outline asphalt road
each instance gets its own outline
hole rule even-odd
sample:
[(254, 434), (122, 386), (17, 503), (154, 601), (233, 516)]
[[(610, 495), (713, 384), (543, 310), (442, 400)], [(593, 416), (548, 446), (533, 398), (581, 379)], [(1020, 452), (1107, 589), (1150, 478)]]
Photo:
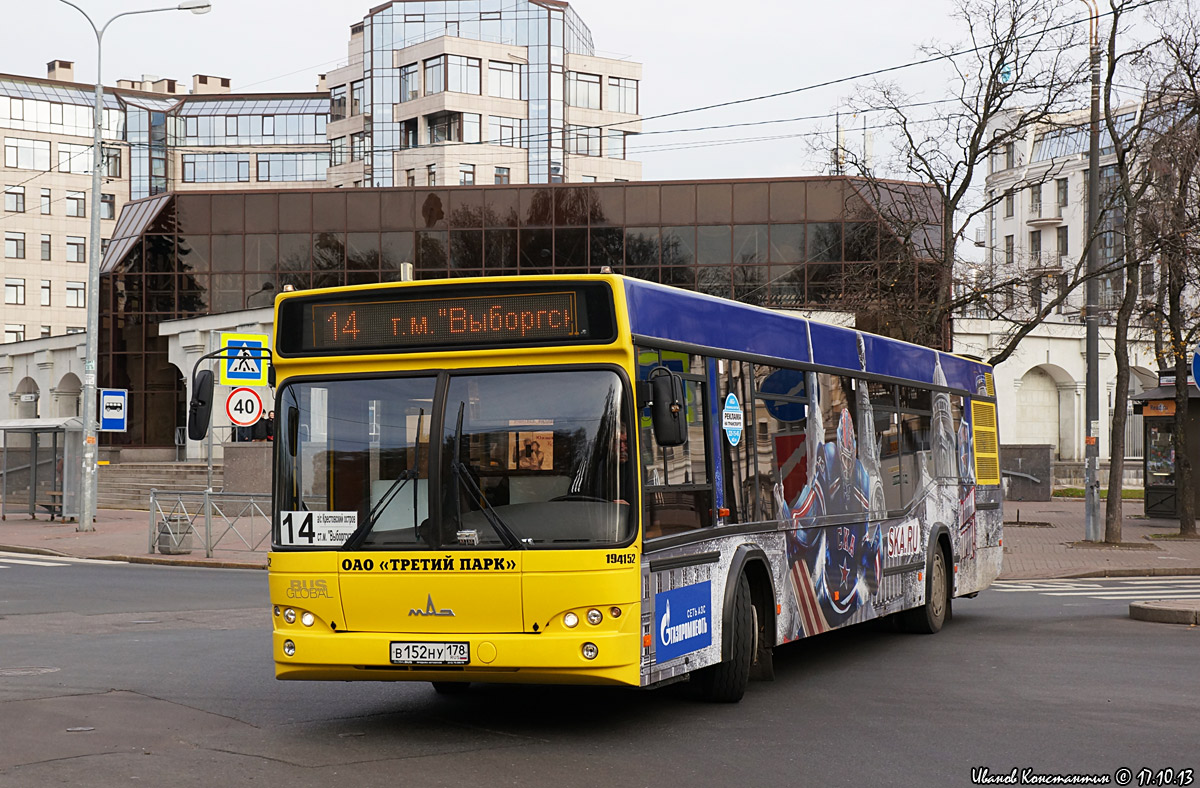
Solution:
[(441, 697), (425, 684), (286, 683), (273, 680), (265, 572), (49, 561), (0, 555), (0, 784), (14, 788), (51, 785), (263, 785), (576, 786), (971, 785), (973, 769), (987, 768), (993, 776), (1028, 767), (1038, 775), (1113, 774), (1122, 767), (1138, 770), (1200, 769), (1196, 711), (1200, 706), (1200, 630), (1129, 620), (1127, 598), (1101, 599), (1112, 580), (1054, 597), (1055, 588), (1011, 586), (955, 603), (954, 618), (938, 636), (905, 635), (877, 625), (828, 635), (777, 650), (775, 682), (753, 683), (740, 705), (713, 705), (698, 701), (684, 684), (655, 691), (541, 687), (474, 687), (465, 696)]

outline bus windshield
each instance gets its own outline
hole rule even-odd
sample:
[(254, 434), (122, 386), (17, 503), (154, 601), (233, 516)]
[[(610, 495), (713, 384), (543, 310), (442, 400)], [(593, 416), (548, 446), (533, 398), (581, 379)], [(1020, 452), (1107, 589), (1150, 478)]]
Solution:
[[(434, 376), (303, 382), (288, 385), (281, 394), (277, 482), (279, 511), (329, 511), (347, 514), (358, 529), (352, 545), (403, 550), (463, 548), (495, 549), (606, 546), (628, 542), (636, 525), (628, 501), (634, 501), (620, 442), (623, 384), (616, 373), (606, 370), (565, 370), (511, 374), (451, 374), (444, 402), (436, 402), (437, 380)], [(441, 440), (430, 440), (435, 425), (441, 425)]]

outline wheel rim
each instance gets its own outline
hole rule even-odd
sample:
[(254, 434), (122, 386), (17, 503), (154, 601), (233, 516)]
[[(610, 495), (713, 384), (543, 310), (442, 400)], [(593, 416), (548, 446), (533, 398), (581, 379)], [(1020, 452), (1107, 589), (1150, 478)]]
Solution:
[(946, 594), (945, 587), (945, 566), (943, 557), (939, 550), (935, 555), (932, 570), (930, 574), (930, 595), (929, 604), (931, 615), (935, 620), (940, 621), (945, 611)]

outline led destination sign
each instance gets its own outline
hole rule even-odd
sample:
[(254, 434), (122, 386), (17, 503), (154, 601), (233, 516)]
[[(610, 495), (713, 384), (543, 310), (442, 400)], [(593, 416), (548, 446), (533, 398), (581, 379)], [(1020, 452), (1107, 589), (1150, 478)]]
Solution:
[(486, 287), (433, 286), (295, 299), (281, 305), (278, 349), (286, 355), (313, 353), (384, 353), (407, 349), (474, 346), (483, 347), (610, 341), (616, 337), (611, 292), (606, 286), (575, 284), (542, 289), (526, 285), (510, 288)]

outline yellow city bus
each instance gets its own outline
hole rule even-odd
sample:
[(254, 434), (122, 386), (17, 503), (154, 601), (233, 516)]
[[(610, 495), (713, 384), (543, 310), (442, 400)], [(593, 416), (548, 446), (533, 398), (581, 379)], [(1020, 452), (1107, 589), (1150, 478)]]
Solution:
[(893, 613), (910, 629), (935, 633), (949, 614), (951, 598), (976, 594), (997, 576), (1001, 562), (1001, 505), (995, 401), (990, 368), (974, 360), (752, 306), (614, 274), (429, 280), (284, 293), (277, 298), (272, 367), (275, 382), (274, 533), (268, 574), (274, 625), (273, 656), (279, 680), (425, 680), (444, 693), (474, 682), (582, 683), (649, 687), (689, 678), (712, 700), (738, 701), (751, 676), (769, 676), (775, 645)]

